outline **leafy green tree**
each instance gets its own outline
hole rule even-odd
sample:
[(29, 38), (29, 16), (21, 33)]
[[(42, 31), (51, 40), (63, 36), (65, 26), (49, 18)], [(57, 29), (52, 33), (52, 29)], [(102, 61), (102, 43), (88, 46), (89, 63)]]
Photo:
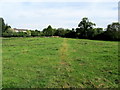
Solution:
[(97, 35), (102, 33), (103, 32), (103, 28), (94, 28), (88, 31), (88, 38), (91, 39), (96, 39), (93, 37), (97, 36)]
[(107, 27), (107, 31), (119, 31), (120, 29), (120, 23), (119, 22), (115, 22), (113, 23), (108, 25)]
[(65, 32), (65, 37), (70, 38), (76, 38), (76, 33), (74, 29), (70, 30), (71, 29), (66, 29)]
[(0, 18), (0, 36), (2, 36), (2, 32), (6, 31), (5, 30), (5, 26), (4, 19), (2, 18)]
[(6, 31), (10, 28), (12, 27), (7, 24), (5, 24), (4, 29), (5, 27), (5, 31)]
[(106, 31), (105, 31), (102, 33), (96, 36), (96, 39), (105, 40), (109, 40), (120, 41), (120, 23), (116, 22), (116, 23), (109, 24), (107, 27)]
[(50, 24), (47, 28), (48, 36), (53, 36), (53, 30)]
[(65, 36), (65, 32), (64, 28), (58, 28), (55, 33), (55, 36), (59, 36), (64, 37)]
[(6, 31), (2, 32), (3, 37), (4, 36), (6, 35), (8, 37), (12, 37), (14, 32), (14, 30), (10, 27), (11, 26), (5, 25), (5, 30)]
[(108, 40), (120, 40), (120, 30), (119, 32), (120, 28), (120, 23), (119, 22), (115, 22), (113, 23), (108, 25), (107, 27), (107, 31), (105, 33), (106, 36), (109, 37)]
[(50, 24), (48, 27), (43, 29), (43, 32), (45, 36), (53, 36), (55, 33), (55, 29), (52, 28)]
[(81, 35), (77, 37), (88, 38), (89, 34), (89, 32), (94, 28), (92, 27), (96, 25), (96, 24), (89, 21), (89, 19), (85, 17), (85, 18), (82, 19), (82, 20), (78, 25), (79, 28), (76, 29), (76, 32), (79, 34), (77, 35)]
[(25, 32), (18, 32), (18, 36), (21, 37), (26, 37), (27, 35), (27, 33)]
[(40, 34), (41, 36), (40, 31), (36, 30), (35, 31), (31, 30), (31, 36), (35, 37), (36, 36), (40, 36)]
[(31, 36), (31, 31), (29, 30), (26, 31), (28, 37)]

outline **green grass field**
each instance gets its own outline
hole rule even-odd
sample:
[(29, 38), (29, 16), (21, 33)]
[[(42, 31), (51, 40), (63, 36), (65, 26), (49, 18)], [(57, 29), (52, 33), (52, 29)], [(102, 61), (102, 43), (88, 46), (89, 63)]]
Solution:
[(71, 87), (76, 88), (118, 88), (118, 85), (120, 81), (118, 78), (118, 42), (104, 41), (89, 40), (81, 39), (56, 38), (42, 38), (37, 37), (33, 38), (3, 38), (2, 53), (3, 62), (3, 88), (67, 88)]

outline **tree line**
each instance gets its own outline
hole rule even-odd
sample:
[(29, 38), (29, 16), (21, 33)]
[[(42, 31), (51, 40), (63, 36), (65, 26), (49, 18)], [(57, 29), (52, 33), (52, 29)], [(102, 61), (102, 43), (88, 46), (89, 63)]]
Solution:
[(4, 20), (3, 19), (2, 30), (2, 36), (5, 37), (40, 37), (44, 36), (47, 37), (56, 36), (70, 38), (75, 38), (86, 39), (101, 40), (108, 40), (119, 41), (120, 39), (120, 24), (119, 22), (115, 22), (111, 24), (110, 23), (107, 27), (105, 31), (103, 28), (95, 28), (93, 27), (97, 25), (96, 24), (90, 21), (89, 20), (88, 18), (84, 17), (80, 22), (78, 25), (78, 27), (70, 29), (58, 28), (59, 29), (53, 28), (52, 27), (50, 24), (46, 29), (45, 27), (42, 31), (38, 30), (28, 30), (25, 32), (16, 32), (11, 28), (12, 27), (6, 24), (4, 24)]

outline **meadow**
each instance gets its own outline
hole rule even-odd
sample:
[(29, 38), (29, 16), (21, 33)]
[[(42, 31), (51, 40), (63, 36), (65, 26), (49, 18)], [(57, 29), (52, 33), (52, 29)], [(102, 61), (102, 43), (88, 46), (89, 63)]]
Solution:
[(26, 38), (3, 38), (2, 45), (2, 63), (3, 69), (3, 88), (71, 88), (118, 88), (118, 83), (119, 85), (120, 81), (118, 78), (118, 42), (110, 41), (102, 41), (92, 40), (82, 39), (60, 38), (43, 38), (37, 37), (31, 38), (33, 37), (30, 37)]

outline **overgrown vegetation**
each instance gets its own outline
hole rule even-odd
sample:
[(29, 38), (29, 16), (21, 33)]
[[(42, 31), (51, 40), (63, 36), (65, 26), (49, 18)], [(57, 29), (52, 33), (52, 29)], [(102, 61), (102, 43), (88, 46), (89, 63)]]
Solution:
[(32, 31), (34, 30), (29, 30), (26, 32), (14, 32), (14, 31), (11, 27), (6, 24), (2, 24), (4, 25), (3, 32), (2, 36), (5, 37), (32, 37), (30, 36), (34, 37), (39, 36), (39, 37), (44, 36), (57, 36), (71, 38), (89, 39), (102, 40), (110, 40), (119, 41), (120, 39), (120, 24), (119, 22), (115, 22), (109, 25), (108, 25), (106, 30), (103, 30), (103, 28), (94, 28), (94, 27), (96, 24), (89, 21), (89, 19), (85, 17), (85, 18), (82, 19), (78, 25), (78, 26), (75, 30), (74, 28), (71, 30), (69, 29), (60, 28), (56, 29), (51, 27), (53, 26), (49, 25), (46, 29), (45, 27), (42, 31), (38, 30)]

